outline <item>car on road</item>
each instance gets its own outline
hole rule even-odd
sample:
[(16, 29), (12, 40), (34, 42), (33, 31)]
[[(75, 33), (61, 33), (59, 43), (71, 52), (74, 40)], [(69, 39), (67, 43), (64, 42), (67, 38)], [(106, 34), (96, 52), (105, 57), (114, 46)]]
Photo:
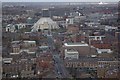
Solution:
[(58, 74), (62, 74), (62, 73), (58, 71)]

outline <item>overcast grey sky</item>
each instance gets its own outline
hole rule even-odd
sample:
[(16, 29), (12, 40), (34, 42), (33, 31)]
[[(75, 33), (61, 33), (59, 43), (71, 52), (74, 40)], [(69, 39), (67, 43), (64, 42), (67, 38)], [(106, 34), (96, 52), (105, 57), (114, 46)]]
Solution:
[(116, 2), (120, 1), (120, 0), (0, 0), (2, 2)]

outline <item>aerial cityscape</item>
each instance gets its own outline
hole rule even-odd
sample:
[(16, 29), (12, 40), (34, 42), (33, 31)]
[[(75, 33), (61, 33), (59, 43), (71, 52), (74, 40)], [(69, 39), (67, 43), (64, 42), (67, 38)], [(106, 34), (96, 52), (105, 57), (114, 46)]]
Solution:
[(107, 79), (120, 80), (120, 68), (119, 66), (120, 54), (120, 7), (119, 2), (3, 2), (2, 5), (2, 63), (2, 80), (22, 79), (26, 79), (36, 80), (45, 79), (60, 80), (65, 78), (65, 80), (88, 79), (94, 78), (96, 80), (100, 79), (107, 80)]

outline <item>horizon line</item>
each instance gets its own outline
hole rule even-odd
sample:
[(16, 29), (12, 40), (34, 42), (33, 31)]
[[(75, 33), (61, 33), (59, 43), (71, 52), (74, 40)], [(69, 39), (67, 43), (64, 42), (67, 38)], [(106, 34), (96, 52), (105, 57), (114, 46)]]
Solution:
[[(41, 2), (43, 2), (43, 3), (48, 3), (51, 2), (51, 3), (55, 3), (55, 2), (64, 3), (66, 2), (66, 3), (100, 3), (100, 2), (103, 2), (103, 3), (117, 3), (120, 2), (120, 1), (110, 1), (108, 2), (107, 0), (106, 2), (103, 1), (92, 1), (91, 2), (89, 1), (87, 2), (87, 1), (85, 1), (83, 2), (81, 1), (81, 2), (80, 1), (75, 1), (75, 2), (71, 1), (71, 2), (67, 2), (67, 1), (55, 1), (53, 2), (53, 1), (46, 1), (46, 2), (43, 2), (42, 0)], [(0, 1), (1, 2), (3, 3), (4, 2), (8, 3), (8, 2), (34, 2), (34, 1), (9, 1), (7, 2), (7, 1)], [(35, 1), (35, 2), (40, 2), (40, 1)]]

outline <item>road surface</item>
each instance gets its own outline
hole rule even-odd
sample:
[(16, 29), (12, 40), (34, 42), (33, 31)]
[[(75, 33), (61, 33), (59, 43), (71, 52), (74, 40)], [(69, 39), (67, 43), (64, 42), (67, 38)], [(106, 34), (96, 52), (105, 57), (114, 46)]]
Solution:
[(47, 37), (48, 41), (48, 45), (50, 48), (52, 52), (53, 57), (55, 64), (55, 71), (57, 75), (58, 78), (71, 78), (70, 74), (69, 74), (64, 65), (63, 61), (60, 57), (58, 53), (58, 51), (54, 51), (55, 46), (54, 45), (54, 37), (53, 39), (52, 35), (48, 35)]

